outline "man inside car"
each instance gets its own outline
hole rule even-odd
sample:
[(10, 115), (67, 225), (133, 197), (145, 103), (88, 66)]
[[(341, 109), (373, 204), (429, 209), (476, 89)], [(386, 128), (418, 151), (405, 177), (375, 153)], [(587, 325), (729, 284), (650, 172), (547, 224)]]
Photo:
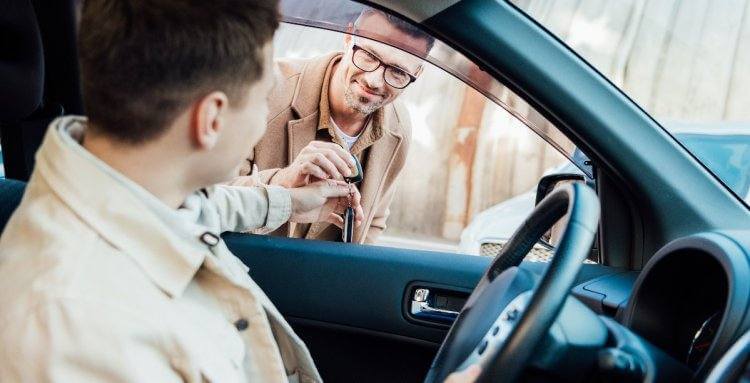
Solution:
[[(88, 0), (83, 4), (78, 45), (84, 101), (89, 118), (70, 116), (53, 121), (37, 154), (36, 166), (23, 199), (0, 239), (0, 382), (200, 382), (321, 382), (308, 349), (248, 274), (248, 269), (230, 252), (219, 235), (223, 232), (263, 228), (273, 230), (288, 219), (303, 223), (324, 220), (339, 212), (350, 196), (357, 207), (360, 197), (342, 182), (328, 179), (298, 188), (213, 186), (235, 174), (247, 153), (265, 131), (266, 97), (272, 86), (271, 42), (277, 23), (277, 0), (176, 1)], [(450, 378), (457, 382), (473, 380), (479, 374), (476, 368)]]
[[(320, 179), (340, 180), (351, 175), (355, 166), (350, 155), (356, 156), (362, 164), (364, 178), (360, 185), (364, 213), (363, 224), (354, 231), (353, 243), (374, 243), (385, 228), (398, 177), (405, 163), (411, 136), (409, 114), (396, 98), (423, 72), (423, 59), (385, 44), (345, 34), (345, 52), (335, 52), (311, 59), (279, 60), (276, 64), (279, 79), (269, 99), (270, 117), (266, 134), (255, 148), (241, 174), (245, 176), (253, 172), (253, 166), (260, 170), (255, 178), (241, 177), (234, 181), (239, 184), (250, 183), (255, 179), (267, 184), (295, 187)], [(383, 41), (396, 41), (424, 58), (434, 45), (434, 39), (410, 24), (380, 11), (368, 9), (362, 12), (352, 26), (357, 33), (370, 35), (375, 34)], [(339, 241), (343, 219), (339, 218), (337, 223), (291, 224), (282, 227), (273, 234), (302, 238)]]

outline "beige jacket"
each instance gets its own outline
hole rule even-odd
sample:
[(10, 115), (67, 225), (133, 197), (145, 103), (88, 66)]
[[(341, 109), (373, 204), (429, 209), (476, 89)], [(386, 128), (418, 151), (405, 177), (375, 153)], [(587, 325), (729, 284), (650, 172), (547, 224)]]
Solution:
[[(311, 59), (281, 60), (276, 63), (277, 84), (269, 99), (269, 119), (267, 132), (257, 146), (240, 175), (248, 175), (254, 163), (260, 170), (260, 181), (267, 183), (280, 168), (287, 167), (307, 144), (314, 140), (341, 142), (330, 124), (327, 89), (333, 62), (341, 58), (341, 53), (336, 52)], [(408, 114), (399, 102), (393, 102), (377, 111), (351, 150), (362, 161), (364, 177), (363, 182), (359, 185), (364, 213), (363, 225), (357, 228), (354, 235), (354, 241), (360, 243), (372, 243), (385, 228), (395, 190), (396, 180), (406, 161), (411, 135), (411, 128)], [(329, 240), (339, 240), (341, 231), (333, 225), (326, 223), (317, 223), (310, 225), (297, 225), (294, 229), (285, 224), (273, 234), (279, 235)]]
[(248, 188), (219, 186), (191, 195), (180, 210), (170, 209), (153, 196), (91, 155), (77, 143), (85, 129), (85, 119), (68, 117), (54, 121), (37, 155), (36, 167), (22, 202), (0, 238), (0, 382), (321, 382), (308, 350), (274, 306), (248, 275), (248, 269), (232, 255), (218, 235), (224, 231), (242, 231), (264, 227), (274, 229), (289, 218), (291, 202), (288, 192), (280, 188)]

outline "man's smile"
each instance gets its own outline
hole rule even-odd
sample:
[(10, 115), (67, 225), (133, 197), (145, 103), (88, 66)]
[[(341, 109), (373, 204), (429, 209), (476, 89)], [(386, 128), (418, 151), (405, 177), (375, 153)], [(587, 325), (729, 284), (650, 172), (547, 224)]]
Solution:
[(373, 98), (377, 97), (381, 98), (384, 97), (382, 94), (378, 93), (367, 86), (363, 84), (356, 80), (352, 81), (360, 88), (360, 92), (367, 96), (369, 98)]

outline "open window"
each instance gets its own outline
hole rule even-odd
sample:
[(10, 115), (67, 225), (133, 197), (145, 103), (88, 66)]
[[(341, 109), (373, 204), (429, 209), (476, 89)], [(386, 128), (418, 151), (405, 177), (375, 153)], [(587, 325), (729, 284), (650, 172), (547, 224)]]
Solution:
[[(534, 207), (538, 183), (543, 176), (553, 174), (574, 174), (593, 185), (593, 170), (586, 156), (552, 124), (526, 102), (460, 53), (437, 40), (427, 55), (410, 44), (382, 34), (379, 29), (358, 27), (358, 20), (368, 7), (349, 1), (329, 1), (283, 0), (282, 7), (283, 22), (274, 40), (275, 59), (309, 60), (333, 52), (352, 49), (350, 35), (361, 41), (375, 41), (398, 49), (424, 61), (422, 73), (393, 101), (406, 109), (411, 129), (408, 156), (398, 176), (384, 231), (376, 238), (375, 245), (494, 256)], [(541, 261), (548, 261), (552, 247), (541, 242), (527, 259)]]

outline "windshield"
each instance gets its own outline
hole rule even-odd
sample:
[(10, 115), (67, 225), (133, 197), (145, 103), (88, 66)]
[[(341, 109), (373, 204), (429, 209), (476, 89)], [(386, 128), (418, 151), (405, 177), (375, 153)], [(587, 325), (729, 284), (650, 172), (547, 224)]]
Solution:
[(750, 1), (696, 1), (596, 0), (577, 1), (547, 0), (510, 0), (516, 5), (562, 40), (635, 101), (741, 199), (750, 203)]

